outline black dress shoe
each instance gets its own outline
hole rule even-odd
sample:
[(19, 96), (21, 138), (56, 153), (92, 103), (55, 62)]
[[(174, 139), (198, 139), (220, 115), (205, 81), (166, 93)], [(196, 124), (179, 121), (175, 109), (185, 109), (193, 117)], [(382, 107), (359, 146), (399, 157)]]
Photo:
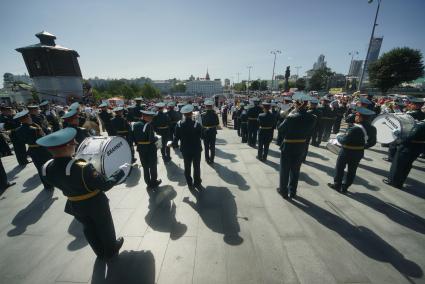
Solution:
[(333, 183), (329, 183), (327, 184), (328, 186), (329, 187), (339, 192), (341, 191), (341, 186), (339, 186)]
[(5, 189), (6, 189), (16, 184), (16, 182), (8, 182), (5, 187)]
[(297, 197), (297, 193), (296, 192), (292, 192), (290, 193), (289, 194), (289, 199), (296, 198)]
[(399, 186), (394, 184), (388, 179), (383, 179), (382, 181), (386, 184), (396, 188), (401, 189), (403, 188), (403, 186)]
[(119, 251), (123, 245), (124, 241), (124, 238), (122, 237), (120, 237), (116, 240), (115, 245), (115, 246), (113, 254), (110, 256), (106, 256), (105, 259), (108, 260), (109, 260), (114, 257), (118, 256), (119, 252)]
[(385, 161), (390, 162), (392, 162), (392, 159), (390, 159), (387, 157), (386, 157), (381, 158)]

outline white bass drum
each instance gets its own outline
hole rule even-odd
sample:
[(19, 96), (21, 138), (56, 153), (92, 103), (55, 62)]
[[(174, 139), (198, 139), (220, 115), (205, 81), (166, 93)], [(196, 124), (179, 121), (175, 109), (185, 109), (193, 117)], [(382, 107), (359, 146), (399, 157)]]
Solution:
[(400, 133), (400, 138), (404, 138), (408, 136), (415, 124), (415, 121), (412, 116), (404, 113), (385, 113), (387, 114), (382, 114), (378, 116), (373, 120), (372, 124), (377, 130), (377, 142), (379, 143), (388, 144), (394, 142), (398, 137), (392, 132), (397, 129)]
[[(107, 177), (109, 177), (118, 170), (120, 166), (126, 163), (131, 164), (132, 162), (132, 156), (130, 147), (128, 143), (124, 138), (113, 136), (108, 137), (98, 136), (93, 136), (85, 139), (80, 145), (76, 153), (76, 159), (82, 159), (89, 163), (91, 163), (97, 171), (103, 174)], [(124, 181), (130, 173), (130, 169), (127, 169), (123, 178), (118, 182), (120, 183)]]

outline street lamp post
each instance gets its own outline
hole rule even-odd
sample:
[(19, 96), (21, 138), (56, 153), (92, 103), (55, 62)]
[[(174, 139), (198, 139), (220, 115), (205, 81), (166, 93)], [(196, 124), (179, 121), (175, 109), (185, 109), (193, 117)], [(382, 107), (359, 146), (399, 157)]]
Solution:
[(248, 70), (249, 70), (248, 83), (247, 90), (248, 88), (248, 95), (249, 97), (249, 93), (250, 79), (250, 72), (252, 68), (252, 66), (247, 66)]
[[(365, 71), (367, 68), (368, 63), (368, 59), (371, 47), (372, 41), (374, 37), (375, 27), (378, 25), (376, 24), (379, 12), (380, 6), (382, 0), (378, 0), (378, 4), (377, 8), (374, 22), (371, 35), (367, 52), (366, 57), (364, 63), (364, 67), (363, 67), (358, 87), (359, 92), (361, 89), (364, 77)], [(374, 0), (369, 0), (369, 4), (370, 3)]]
[(272, 93), (274, 89), (274, 78), (275, 66), (276, 58), (277, 54), (281, 54), (281, 51), (279, 50), (273, 50), (272, 49), (271, 54), (275, 54), (274, 55), (273, 70), (272, 73), (271, 88)]

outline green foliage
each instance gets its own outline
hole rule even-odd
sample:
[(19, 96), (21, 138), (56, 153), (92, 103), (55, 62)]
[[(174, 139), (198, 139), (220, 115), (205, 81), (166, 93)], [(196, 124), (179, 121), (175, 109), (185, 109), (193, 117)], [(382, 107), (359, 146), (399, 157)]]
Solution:
[(312, 76), (309, 80), (309, 89), (318, 91), (327, 89), (328, 80), (329, 80), (333, 73), (330, 68), (327, 67), (316, 70)]
[(252, 81), (250, 84), (249, 89), (252, 90), (259, 90), (260, 88), (260, 80), (255, 80), (257, 81)]
[(303, 91), (306, 87), (306, 80), (303, 78), (298, 78), (295, 83), (295, 86), (299, 91)]
[(267, 90), (268, 86), (267, 87), (267, 82), (266, 80), (262, 80), (260, 83), (259, 89), (262, 91), (263, 91)]
[(379, 88), (384, 93), (390, 89), (403, 83), (412, 81), (424, 75), (424, 67), (422, 59), (423, 57), (421, 52), (407, 47), (402, 48), (396, 48), (385, 53), (375, 62), (369, 65), (368, 68), (370, 81), (372, 85)]
[(181, 83), (175, 85), (174, 86), (171, 90), (171, 92), (184, 93), (186, 90), (186, 85)]
[(141, 96), (147, 99), (161, 98), (159, 97), (161, 97), (160, 91), (152, 86), (151, 84), (147, 83), (145, 83), (141, 89)]
[(240, 92), (242, 91), (246, 91), (246, 86), (245, 82), (241, 82), (243, 83), (238, 83), (234, 84), (234, 90)]

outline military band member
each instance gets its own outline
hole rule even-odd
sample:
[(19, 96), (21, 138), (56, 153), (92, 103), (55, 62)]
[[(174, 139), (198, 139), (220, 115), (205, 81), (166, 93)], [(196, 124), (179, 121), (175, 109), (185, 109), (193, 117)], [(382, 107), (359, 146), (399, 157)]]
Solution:
[(117, 107), (112, 110), (115, 112), (115, 116), (116, 117), (112, 118), (111, 123), (112, 135), (117, 136), (119, 136), (125, 139), (128, 143), (130, 147), (132, 156), (132, 163), (136, 162), (133, 144), (133, 139), (131, 129), (131, 127), (129, 123), (123, 115), (124, 108), (122, 107)]
[(55, 112), (50, 108), (49, 103), (46, 99), (45, 101), (41, 102), (39, 106), (40, 106), (42, 113), (40, 114), (44, 115), (53, 132), (57, 131), (60, 129), (60, 125), (58, 117)]
[(140, 160), (143, 168), (144, 176), (144, 180), (147, 185), (148, 190), (152, 190), (159, 186), (163, 182), (159, 179), (158, 181), (157, 166), (157, 148), (155, 144), (158, 138), (155, 135), (154, 130), (154, 126), (152, 125), (152, 121), (156, 113), (152, 111), (146, 110), (147, 111), (142, 110), (141, 113), (142, 113), (141, 120), (133, 125), (133, 139), (138, 151)]
[[(175, 129), (177, 123), (181, 118), (179, 112), (178, 113), (175, 109), (176, 105), (175, 102), (169, 102), (167, 105), (168, 110), (166, 114), (168, 116), (170, 123), (170, 130), (169, 132), (171, 141), (174, 141), (174, 137)], [(174, 144), (173, 143), (173, 148), (175, 148), (178, 146)]]
[(51, 131), (49, 128), (49, 126), (45, 116), (39, 112), (41, 111), (40, 110), (38, 105), (28, 105), (27, 108), (31, 117), (32, 121), (39, 126), (40, 126), (45, 134), (49, 134)]
[(275, 125), (275, 116), (270, 112), (271, 104), (267, 102), (262, 103), (263, 108), (263, 112), (258, 117), (259, 128), (258, 137), (258, 149), (257, 158), (261, 161), (266, 161), (270, 144), (273, 138), (273, 132)]
[(111, 124), (112, 115), (109, 111), (108, 113), (108, 107), (107, 103), (103, 103), (98, 106), (100, 110), (100, 111), (98, 114), (99, 117), (101, 121), (103, 128), (108, 134), (108, 136), (112, 136), (112, 132), (113, 132)]
[(245, 110), (245, 105), (244, 103), (240, 103), (240, 113), (239, 117), (240, 129), (241, 138), (242, 138), (241, 142), (243, 143), (247, 143), (248, 141), (248, 116), (246, 108)]
[(16, 182), (10, 182), (9, 183), (8, 178), (1, 160), (1, 153), (0, 156), (0, 194), (2, 193), (8, 188), (16, 184)]
[(90, 245), (95, 253), (99, 258), (107, 260), (117, 255), (124, 241), (123, 237), (116, 239), (114, 225), (109, 206), (109, 202), (104, 192), (112, 188), (124, 176), (124, 172), (130, 165), (126, 164), (121, 166), (117, 170), (112, 176), (108, 178), (96, 171), (94, 167), (83, 160), (76, 160), (72, 158), (75, 153), (76, 145), (75, 138), (77, 131), (72, 128), (65, 128), (37, 140), (37, 144), (50, 151), (54, 158), (44, 164), (42, 169), (43, 175), (48, 182), (61, 190), (68, 199), (65, 208), (65, 212), (75, 217), (83, 226), (83, 231), (87, 241)]
[(262, 114), (262, 110), (259, 106), (259, 99), (255, 98), (253, 99), (252, 99), (254, 106), (250, 108), (247, 110), (248, 120), (248, 143), (251, 147), (255, 147), (256, 146), (258, 130), (259, 125), (258, 124), (258, 117), (261, 112)]
[(406, 112), (408, 114), (418, 121), (421, 121), (425, 119), (425, 113), (421, 111), (421, 108), (424, 103), (424, 100), (420, 98), (411, 98), (410, 100), (410, 104), (409, 106), (410, 110)]
[(141, 112), (145, 108), (145, 104), (142, 104), (143, 98), (139, 97), (138, 97), (133, 100), (135, 100), (134, 113), (134, 121), (138, 121), (140, 120), (142, 115)]
[(25, 144), (20, 141), (17, 136), (16, 131), (22, 124), (17, 120), (13, 119), (13, 112), (11, 107), (4, 106), (1, 109), (0, 123), (4, 123), (4, 129), (9, 132), (9, 136), (12, 143), (15, 154), (17, 160), (19, 165), (24, 166), (30, 162), (27, 159), (27, 152)]
[(76, 149), (86, 138), (91, 136), (88, 130), (79, 126), (79, 114), (77, 110), (78, 109), (72, 108), (74, 109), (69, 110), (62, 118), (66, 127), (70, 127), (75, 129), (77, 132), (75, 139), (77, 144)]
[(205, 112), (203, 112), (201, 116), (202, 122), (202, 137), (204, 141), (205, 155), (205, 159), (208, 164), (213, 164), (215, 155), (215, 147), (217, 131), (217, 127), (219, 126), (219, 118), (214, 109), (213, 110), (214, 103), (211, 99), (204, 102), (206, 108)]
[(42, 175), (42, 168), (43, 164), (51, 158), (50, 153), (44, 148), (36, 144), (36, 140), (44, 136), (45, 134), (41, 127), (33, 122), (29, 113), (27, 109), (16, 114), (14, 118), (21, 122), (23, 124), (16, 130), (16, 134), (21, 143), (28, 145), (28, 151), (27, 153), (31, 158), (37, 170), (45, 190), (54, 190), (53, 186), (46, 181)]
[[(348, 189), (353, 183), (356, 173), (357, 168), (364, 155), (364, 149), (372, 147), (376, 144), (376, 128), (370, 124), (370, 118), (376, 114), (367, 108), (357, 107), (356, 110), (355, 122), (354, 126), (349, 128), (345, 134), (338, 135), (337, 140), (342, 146), (337, 159), (336, 166), (336, 171), (334, 179), (334, 183), (328, 183), (328, 186), (342, 193), (346, 193)], [(347, 165), (347, 174), (344, 182), (343, 180), (344, 171)]]
[(282, 134), (282, 143), (280, 147), (281, 151), (280, 166), (280, 182), (278, 192), (286, 199), (295, 197), (297, 193), (297, 188), (300, 170), (305, 150), (305, 145), (312, 134), (315, 122), (315, 117), (311, 114), (307, 112), (307, 103), (312, 99), (310, 96), (302, 94), (295, 94), (293, 97), (295, 108), (279, 126), (278, 129)]
[(425, 121), (420, 121), (422, 122), (417, 123), (406, 138), (403, 138), (396, 148), (396, 152), (393, 158), (388, 178), (383, 180), (383, 182), (390, 185), (400, 189), (402, 188), (409, 174), (412, 167), (414, 161), (418, 158), (420, 154), (424, 153), (425, 143)]
[(160, 102), (162, 103), (158, 103), (154, 106), (159, 110), (157, 114), (154, 118), (152, 122), (153, 125), (156, 133), (161, 136), (162, 144), (161, 150), (162, 158), (164, 162), (168, 162), (171, 161), (170, 150), (169, 146), (168, 148), (167, 146), (167, 142), (170, 141), (170, 120), (169, 118), (164, 112), (165, 103)]
[(335, 121), (333, 125), (333, 133), (335, 134), (339, 133), (342, 119), (347, 111), (347, 105), (346, 101), (341, 101), (336, 108), (336, 117)]
[[(308, 113), (309, 113), (316, 116), (316, 124), (315, 124), (311, 138), (311, 145), (315, 146), (316, 147), (320, 146), (319, 137), (319, 126), (320, 120), (322, 113), (320, 109), (318, 108), (319, 100), (316, 98), (312, 98), (310, 102), (309, 103), (309, 108)], [(308, 145), (307, 147), (307, 153), (308, 151)]]
[[(202, 189), (202, 184), (200, 166), (202, 147), (201, 142), (202, 128), (200, 124), (192, 119), (194, 107), (190, 104), (183, 106), (180, 112), (186, 117), (177, 123), (175, 136), (176, 142), (180, 140), (180, 149), (182, 153), (184, 161), (184, 170), (185, 176), (189, 189), (197, 188), (198, 189)], [(193, 165), (193, 179), (191, 173), (191, 169)]]
[(323, 141), (327, 142), (329, 140), (334, 122), (336, 118), (336, 111), (332, 109), (331, 108), (329, 104), (330, 100), (326, 97), (323, 97), (319, 100), (321, 101), (321, 105), (319, 108), (322, 114), (319, 121), (319, 128), (318, 135), (319, 135), (317, 143), (319, 144)]

